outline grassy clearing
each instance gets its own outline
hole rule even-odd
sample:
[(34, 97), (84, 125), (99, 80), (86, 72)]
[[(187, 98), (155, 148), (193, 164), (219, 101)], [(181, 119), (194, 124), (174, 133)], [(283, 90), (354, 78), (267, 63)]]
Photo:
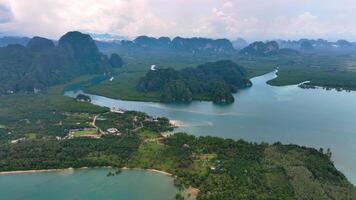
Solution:
[(7, 127), (4, 125), (0, 124), (0, 129), (5, 129)]
[(92, 130), (85, 130), (77, 131), (73, 133), (74, 137), (80, 137), (84, 135), (98, 135), (98, 131), (94, 129)]
[[(147, 141), (149, 142), (142, 143), (139, 148), (137, 152), (135, 152), (130, 160), (129, 165), (131, 167), (140, 167), (145, 169), (152, 168), (157, 168), (157, 164), (160, 159), (160, 153), (164, 148), (163, 146), (159, 145), (154, 141)], [(171, 169), (171, 166), (169, 166), (165, 164), (158, 169)]]
[(37, 134), (35, 133), (28, 133), (26, 136), (27, 139), (29, 140), (33, 140), (37, 139)]
[(64, 89), (69, 86), (76, 84), (77, 84), (88, 81), (92, 79), (93, 79), (99, 75), (84, 75), (79, 77), (78, 77), (71, 81), (67, 83), (59, 85), (54, 86), (49, 88), (46, 92), (47, 94), (54, 95), (61, 95)]
[(156, 92), (140, 92), (136, 90), (136, 86), (141, 76), (144, 74), (140, 72), (132, 72), (130, 73), (121, 73), (112, 81), (107, 80), (99, 84), (85, 89), (84, 91), (92, 94), (96, 94), (112, 98), (125, 100), (138, 101), (150, 101), (155, 102), (159, 101), (160, 95)]
[(145, 130), (139, 134), (140, 138), (144, 139), (142, 140), (147, 139), (152, 139), (156, 138), (159, 134), (159, 133), (153, 131)]
[(209, 168), (211, 167), (215, 167), (215, 163), (211, 162), (217, 157), (217, 154), (198, 154), (194, 156), (193, 164), (193, 168), (198, 174), (202, 176), (207, 173)]

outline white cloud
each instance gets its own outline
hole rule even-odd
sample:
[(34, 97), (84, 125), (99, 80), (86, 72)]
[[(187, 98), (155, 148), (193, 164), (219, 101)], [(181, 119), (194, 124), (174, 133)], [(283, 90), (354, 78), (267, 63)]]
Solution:
[(322, 37), (333, 38), (342, 37), (356, 39), (356, 22), (352, 19), (356, 18), (354, 0), (342, 0), (338, 1), (330, 0), (266, 0), (177, 0), (78, 0), (73, 1), (63, 0), (0, 0), (0, 31), (28, 35), (40, 35), (55, 38), (70, 30), (78, 30), (102, 33), (106, 32), (114, 34), (131, 36), (132, 37), (143, 34), (157, 36), (165, 35), (172, 36), (178, 35), (185, 36), (203, 36), (220, 38), (225, 37), (231, 38), (242, 37), (253, 39), (291, 38), (310, 37)]
[(51, 37), (57, 37), (70, 30), (77, 30), (97, 32), (108, 32), (126, 35), (136, 35), (145, 33), (150, 34), (157, 34), (171, 29), (176, 24), (164, 20), (154, 15), (150, 10), (149, 4), (144, 0), (101, 0), (100, 2), (96, 0), (78, 0), (74, 1), (60, 0), (36, 0), (30, 1), (12, 0), (11, 5), (14, 16), (14, 22), (1, 26), (0, 28), (12, 32), (21, 32), (30, 35), (41, 35)]
[(225, 3), (224, 1), (223, 7), (226, 8), (232, 8), (233, 7), (233, 3), (230, 1), (226, 1)]
[(13, 18), (11, 10), (11, 8), (8, 1), (2, 0), (0, 0), (0, 24), (5, 23), (9, 23)]

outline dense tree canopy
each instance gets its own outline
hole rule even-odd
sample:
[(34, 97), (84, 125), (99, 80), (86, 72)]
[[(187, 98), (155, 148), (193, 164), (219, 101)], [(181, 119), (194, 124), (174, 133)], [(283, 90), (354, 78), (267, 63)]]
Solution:
[(122, 59), (118, 54), (114, 53), (112, 54), (111, 55), (109, 61), (112, 67), (114, 68), (118, 68), (123, 66), (123, 61)]
[(141, 79), (138, 85), (138, 90), (143, 91), (157, 91), (161, 92), (161, 101), (166, 102), (177, 102), (175, 101), (187, 102), (192, 101), (197, 95), (206, 96), (206, 98), (216, 103), (230, 103), (234, 101), (232, 94), (238, 91), (238, 89), (251, 86), (251, 82), (246, 77), (246, 72), (244, 68), (229, 60), (223, 60), (214, 62), (201, 65), (196, 68), (188, 68), (178, 71), (170, 68), (168, 69), (164, 69), (152, 70), (146, 74), (146, 76)]

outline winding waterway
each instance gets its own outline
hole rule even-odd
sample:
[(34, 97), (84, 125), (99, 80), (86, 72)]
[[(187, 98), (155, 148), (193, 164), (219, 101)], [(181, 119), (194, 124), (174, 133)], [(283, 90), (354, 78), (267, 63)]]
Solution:
[[(277, 87), (266, 85), (267, 81), (276, 77), (276, 71), (252, 79), (253, 87), (241, 91), (235, 94), (236, 103), (224, 106), (215, 105), (210, 102), (194, 102), (187, 104), (166, 104), (147, 102), (138, 102), (117, 100), (96, 95), (90, 95), (93, 104), (109, 107), (115, 107), (124, 109), (142, 111), (154, 116), (165, 116), (173, 120), (177, 120), (181, 125), (178, 131), (184, 131), (197, 135), (209, 135), (237, 139), (243, 139), (253, 142), (275, 142), (279, 141), (286, 144), (290, 143), (318, 148), (331, 149), (333, 153), (332, 158), (335, 162), (336, 167), (343, 172), (352, 183), (356, 185), (356, 92), (340, 92), (321, 89), (301, 89), (296, 85)], [(65, 95), (74, 97), (82, 91), (66, 91)]]

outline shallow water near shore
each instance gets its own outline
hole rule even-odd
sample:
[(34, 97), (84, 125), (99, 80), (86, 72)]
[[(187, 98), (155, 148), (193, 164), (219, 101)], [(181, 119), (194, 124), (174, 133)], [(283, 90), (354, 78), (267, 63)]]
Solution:
[(77, 200), (81, 199), (90, 200), (94, 200), (103, 199), (108, 200), (112, 199), (129, 200), (135, 199), (156, 200), (173, 200), (177, 191), (173, 184), (173, 178), (159, 173), (151, 172), (140, 170), (123, 170), (121, 174), (108, 177), (106, 176), (109, 171), (113, 172), (116, 170), (104, 168), (96, 169), (66, 170), (61, 171), (49, 172), (6, 174), (0, 175), (0, 199), (13, 200), (18, 200), (22, 199), (31, 200), (61, 200), (65, 199), (70, 200)]
[[(317, 148), (331, 149), (333, 159), (337, 168), (342, 171), (351, 182), (356, 186), (356, 92), (352, 92), (318, 89), (302, 89), (295, 85), (278, 87), (267, 85), (267, 81), (276, 77), (276, 71), (252, 79), (253, 87), (240, 91), (234, 95), (236, 100), (234, 104), (222, 106), (208, 102), (194, 102), (187, 104), (164, 104), (158, 103), (125, 101), (108, 98), (96, 95), (90, 95), (93, 104), (109, 107), (114, 107), (145, 112), (154, 116), (165, 116), (173, 120), (177, 120), (181, 127), (176, 131), (184, 131), (197, 135), (210, 135), (235, 139), (243, 139), (252, 142), (266, 142), (273, 143), (279, 141), (285, 144), (292, 143)], [(66, 91), (65, 95), (74, 97), (82, 91)]]

